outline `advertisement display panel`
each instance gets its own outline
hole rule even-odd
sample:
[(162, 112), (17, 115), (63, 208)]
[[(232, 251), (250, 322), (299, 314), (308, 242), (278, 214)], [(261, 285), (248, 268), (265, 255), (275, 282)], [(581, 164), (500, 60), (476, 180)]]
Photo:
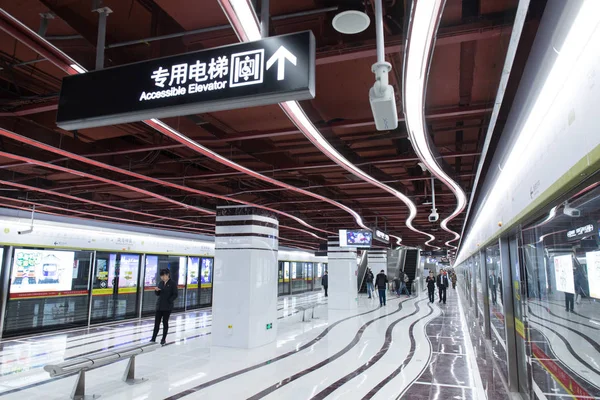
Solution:
[(600, 299), (600, 251), (595, 251), (591, 252), (586, 253), (587, 268), (590, 296), (594, 298)]
[(372, 243), (373, 233), (369, 231), (365, 230), (339, 230), (339, 239), (340, 247), (370, 247)]
[(108, 286), (109, 288), (113, 288), (115, 283), (116, 269), (116, 259), (117, 255), (113, 253), (109, 255), (108, 277)]
[(189, 257), (188, 260), (188, 277), (187, 282), (188, 288), (191, 288), (194, 284), (196, 288), (197, 287), (199, 278), (199, 264), (200, 260), (199, 257)]
[(138, 272), (139, 264), (139, 255), (126, 254), (122, 254), (120, 260), (119, 283), (119, 288), (136, 287), (137, 285)]
[(71, 291), (72, 287), (74, 260), (74, 252), (64, 251), (36, 250), (24, 249), (16, 249), (13, 262), (10, 293), (52, 292), (65, 291)]
[(153, 288), (157, 285), (156, 279), (157, 281), (158, 265), (158, 256), (148, 255), (145, 262), (146, 264), (144, 282), (144, 286), (147, 288)]
[(186, 267), (187, 261), (187, 257), (180, 257), (179, 260), (179, 271), (178, 284), (180, 287), (184, 287), (186, 283), (186, 277), (187, 271)]
[(554, 259), (555, 279), (556, 289), (563, 292), (575, 294), (574, 280), (572, 258), (570, 254), (565, 255), (555, 256)]
[(213, 259), (206, 258), (202, 258), (201, 271), (201, 283), (203, 284), (212, 283), (212, 269)]
[(289, 262), (284, 262), (284, 278), (285, 280), (289, 280), (290, 276), (290, 267)]

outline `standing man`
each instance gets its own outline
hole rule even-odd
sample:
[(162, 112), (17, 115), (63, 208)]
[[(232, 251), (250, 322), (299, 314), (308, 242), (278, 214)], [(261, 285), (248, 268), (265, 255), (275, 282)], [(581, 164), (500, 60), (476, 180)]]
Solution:
[(436, 282), (436, 278), (433, 271), (429, 271), (429, 275), (426, 279), (426, 281), (430, 303), (434, 303), (434, 294)]
[(455, 289), (456, 287), (457, 277), (455, 272), (453, 270), (451, 277), (452, 284), (452, 288)]
[(365, 279), (367, 287), (368, 297), (370, 299), (372, 298), (372, 294), (374, 290), (374, 276), (370, 268), (367, 268)]
[(386, 292), (388, 281), (388, 279), (383, 269), (381, 272), (377, 275), (376, 280), (375, 282), (379, 293), (380, 307), (382, 307), (386, 305)]
[(491, 271), (491, 274), (489, 278), (489, 290), (491, 291), (492, 297), (492, 304), (496, 306), (497, 300), (497, 282), (498, 284), (494, 271)]
[(443, 268), (437, 278), (437, 284), (439, 292), (439, 301), (441, 304), (442, 300), (445, 305), (446, 303), (446, 291), (449, 285), (448, 278), (446, 271)]
[(328, 273), (329, 272), (325, 271), (323, 276), (322, 277), (322, 281), (321, 283), (324, 289), (325, 295), (325, 297), (328, 297)]
[(160, 328), (161, 319), (163, 326), (163, 334), (161, 342), (161, 345), (165, 345), (169, 326), (169, 318), (172, 311), (175, 299), (178, 297), (178, 287), (170, 278), (170, 271), (167, 269), (161, 269), (160, 274), (160, 281), (158, 285), (155, 289), (155, 295), (157, 296), (155, 322), (154, 329), (151, 342), (155, 342)]

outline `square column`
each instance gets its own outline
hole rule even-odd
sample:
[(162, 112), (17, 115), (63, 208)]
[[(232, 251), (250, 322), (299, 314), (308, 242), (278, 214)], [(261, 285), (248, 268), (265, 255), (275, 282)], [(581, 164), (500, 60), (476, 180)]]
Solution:
[(339, 247), (339, 237), (330, 237), (328, 241), (328, 272), (329, 276), (328, 281), (329, 285), (328, 308), (334, 310), (356, 310), (358, 306), (357, 275), (358, 274), (357, 255), (356, 249), (344, 247), (344, 248)]
[(373, 272), (375, 276), (383, 269), (387, 276), (387, 249), (371, 249), (373, 250), (368, 250), (367, 255), (367, 260), (368, 266)]
[(213, 346), (244, 348), (254, 348), (275, 342), (277, 332), (278, 220), (274, 214), (258, 208), (243, 206), (217, 207), (215, 242), (215, 270), (214, 274), (212, 342)]

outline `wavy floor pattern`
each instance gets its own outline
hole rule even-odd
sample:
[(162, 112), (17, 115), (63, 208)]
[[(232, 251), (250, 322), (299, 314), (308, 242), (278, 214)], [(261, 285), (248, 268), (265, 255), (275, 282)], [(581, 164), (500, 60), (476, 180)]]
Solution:
[[(449, 293), (447, 304), (429, 303), (424, 293), (411, 297), (391, 297), (386, 307), (379, 307), (376, 301), (360, 296), (358, 309), (353, 311), (329, 310), (326, 306), (315, 309), (316, 319), (304, 323), (295, 312), (297, 306), (309, 301), (325, 301), (320, 292), (280, 299), (277, 341), (271, 345), (251, 350), (211, 348), (211, 310), (203, 310), (178, 315), (173, 321), (174, 328), (167, 347), (136, 359), (137, 375), (149, 379), (142, 384), (130, 386), (120, 381), (125, 364), (121, 363), (88, 372), (86, 380), (88, 394), (100, 395), (105, 399), (312, 399), (417, 399), (441, 398), (474, 399), (482, 380), (473, 379), (474, 374), (480, 374), (465, 336), (465, 323), (461, 320), (456, 293)], [(52, 379), (40, 368), (45, 364), (131, 343), (147, 341), (153, 321), (144, 320), (81, 331), (52, 334), (37, 338), (20, 339), (4, 343), (0, 352), (0, 399), (22, 399), (32, 398), (57, 399), (68, 398), (75, 378)], [(494, 392), (485, 392), (489, 400), (508, 398)]]

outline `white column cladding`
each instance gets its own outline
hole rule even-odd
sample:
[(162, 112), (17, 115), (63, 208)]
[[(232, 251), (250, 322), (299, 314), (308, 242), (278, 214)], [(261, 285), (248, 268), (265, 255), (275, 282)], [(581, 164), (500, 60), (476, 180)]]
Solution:
[(278, 227), (278, 220), (274, 214), (258, 208), (243, 206), (217, 207), (215, 242), (215, 263), (213, 295), (212, 345), (217, 346), (243, 348), (254, 348), (275, 342), (277, 330)]
[(357, 260), (357, 253), (356, 249), (346, 247), (342, 248), (339, 247), (339, 237), (330, 237), (328, 241), (328, 282), (329, 286), (328, 291), (328, 308), (334, 310), (356, 310), (358, 306), (358, 299), (357, 276), (358, 269)]
[(373, 272), (375, 276), (383, 269), (387, 276), (387, 249), (370, 249), (367, 254), (367, 258), (368, 266)]

